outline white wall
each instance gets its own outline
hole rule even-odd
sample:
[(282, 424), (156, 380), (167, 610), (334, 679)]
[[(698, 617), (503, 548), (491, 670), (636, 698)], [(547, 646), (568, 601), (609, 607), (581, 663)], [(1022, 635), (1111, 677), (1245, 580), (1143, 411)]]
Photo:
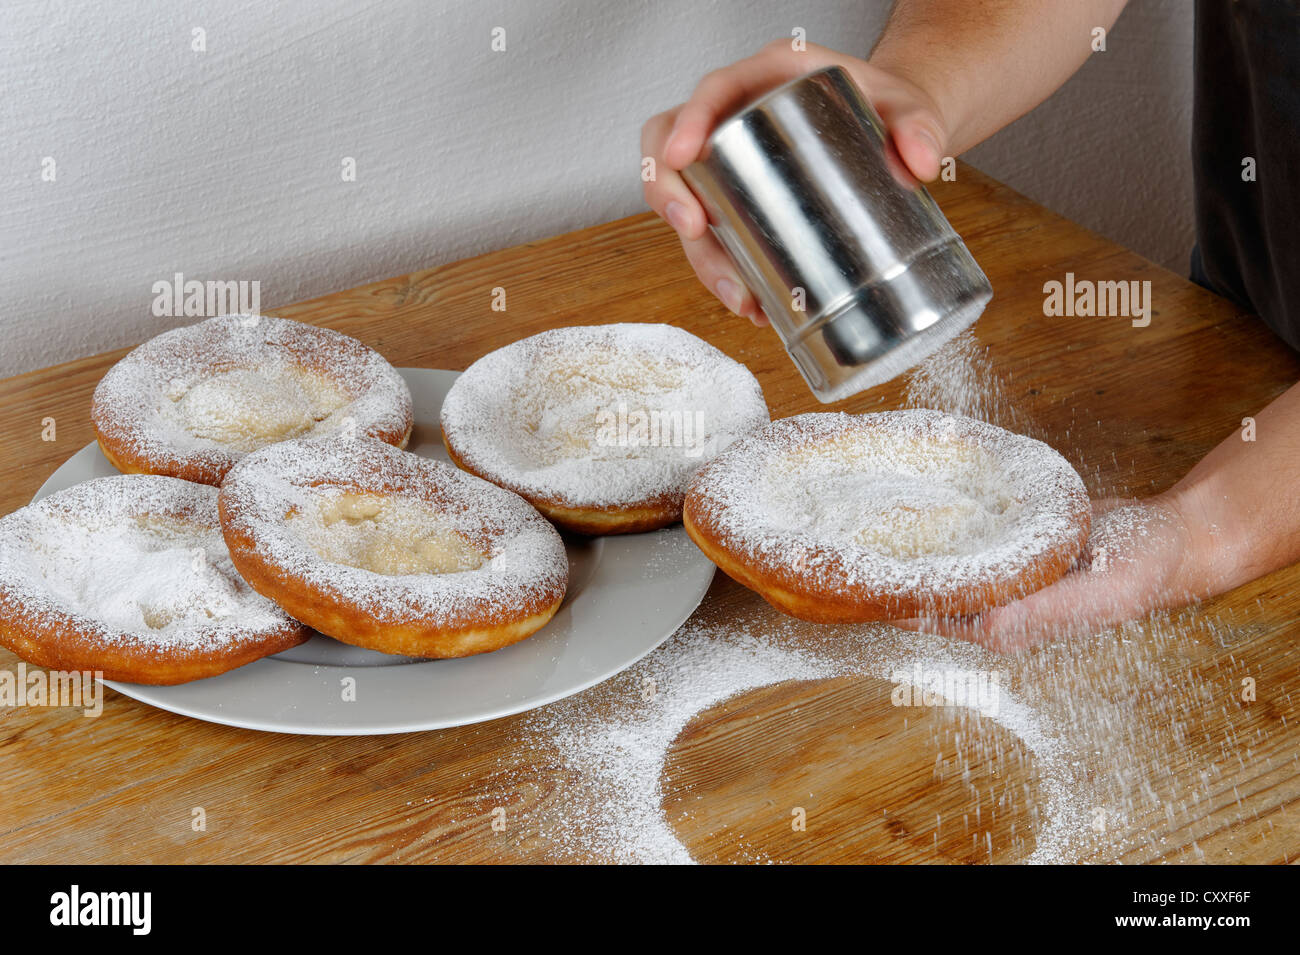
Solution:
[(1194, 230), (1190, 141), (1192, 108), (1193, 0), (1132, 0), (1109, 35), (1105, 53), (1096, 53), (1073, 78), (1043, 105), (964, 156), (974, 165), (1060, 213), (1186, 276)]
[[(260, 280), (262, 309), (640, 211), (638, 132), (644, 118), (683, 99), (702, 74), (802, 25), (811, 40), (860, 54), (869, 48), (889, 9), (887, 0), (834, 0), (797, 6), (781, 0), (667, 0), (603, 3), (568, 0), (283, 0), (114, 0), (3, 0), (0, 23), (0, 376), (143, 340), (177, 322), (151, 315), (152, 284), (182, 271), (189, 279)], [(1071, 217), (1180, 270), (1192, 235), (1187, 140), (1190, 111), (1190, 4), (1184, 0), (1134, 0), (1102, 54), (1046, 106), (969, 154), (975, 164)], [(507, 52), (490, 51), (491, 29), (506, 28)], [(357, 159), (357, 182), (341, 181), (342, 159)], [(191, 50), (193, 28), (205, 30), (207, 53)], [(57, 179), (41, 181), (44, 157), (54, 157)]]

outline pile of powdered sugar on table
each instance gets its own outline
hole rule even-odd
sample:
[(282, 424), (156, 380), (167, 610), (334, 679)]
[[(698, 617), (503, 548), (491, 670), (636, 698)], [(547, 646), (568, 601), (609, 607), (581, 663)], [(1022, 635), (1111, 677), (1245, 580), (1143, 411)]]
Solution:
[[(637, 863), (687, 863), (693, 860), (663, 811), (663, 770), (673, 742), (696, 715), (740, 693), (791, 680), (809, 681), (852, 675), (885, 679), (920, 668), (929, 674), (946, 668), (970, 670), (998, 665), (996, 656), (977, 648), (883, 626), (823, 628), (825, 639), (799, 640), (807, 625), (786, 618), (760, 619), (743, 624), (689, 623), (665, 645), (638, 666), (590, 692), (544, 709), (530, 719), (527, 745), (559, 759), (575, 779), (560, 791), (562, 829), (549, 835), (559, 854)], [(1030, 862), (1064, 861), (1086, 834), (1081, 830), (1091, 818), (1085, 794), (1077, 789), (1068, 747), (1057, 737), (1051, 722), (1005, 691), (994, 705), (981, 713), (1016, 735), (1033, 755), (1038, 769), (1041, 823)], [(653, 687), (649, 700), (643, 689)]]

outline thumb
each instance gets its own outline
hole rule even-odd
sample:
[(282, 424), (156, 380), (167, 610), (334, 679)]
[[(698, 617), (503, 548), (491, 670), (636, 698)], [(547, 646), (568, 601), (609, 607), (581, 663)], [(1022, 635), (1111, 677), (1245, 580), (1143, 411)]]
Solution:
[(890, 131), (896, 148), (904, 163), (915, 177), (924, 182), (932, 181), (938, 177), (945, 154), (946, 140), (938, 120), (926, 111), (918, 108), (893, 116), (890, 125)]

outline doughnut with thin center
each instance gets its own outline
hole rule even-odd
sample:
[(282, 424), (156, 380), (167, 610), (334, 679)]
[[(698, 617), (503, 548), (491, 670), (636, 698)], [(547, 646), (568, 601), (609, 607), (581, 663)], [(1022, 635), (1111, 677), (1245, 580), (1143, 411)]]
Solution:
[(143, 684), (172, 685), (215, 675), (305, 642), (310, 631), (247, 585), (231, 564), (218, 522), (216, 488), (164, 476), (120, 475), (86, 481), (0, 518), (0, 642), (28, 661), (57, 670), (100, 671), (105, 678)]
[(685, 499), (684, 524), (691, 537), (722, 570), (784, 612), (812, 622), (848, 623), (933, 616), (969, 615), (1027, 595), (1057, 580), (1067, 571), (1088, 539), (1091, 506), (1082, 480), (1066, 460), (1046, 444), (973, 419), (920, 409), (865, 414), (813, 413), (782, 419), (728, 449), (699, 471)]
[(334, 437), (284, 441), (250, 454), (229, 472), (218, 496), (221, 522), (233, 563), (251, 586), (320, 632), (347, 643), (391, 654), (436, 658), (465, 656), (498, 649), (526, 638), (548, 622), (562, 603), (568, 580), (567, 554), (558, 532), (521, 497), (446, 464), (426, 459), (372, 439)]
[(342, 432), (405, 447), (414, 421), (410, 391), (402, 378), (382, 356), (359, 341), (335, 331), (285, 319), (255, 315), (227, 315), (166, 332), (133, 349), (107, 372), (96, 388), (91, 413), (99, 446), (110, 462), (122, 472), (163, 474), (217, 486), (230, 468), (248, 452), (274, 442), (311, 434)]
[(686, 486), (699, 466), (735, 440), (770, 420), (760, 386), (748, 369), (708, 343), (679, 328), (662, 324), (627, 323), (552, 329), (505, 346), (477, 360), (455, 381), (444, 401), (441, 414), (443, 440), (452, 459), (460, 468), (524, 496), (560, 529), (583, 534), (613, 534), (650, 530), (678, 522)]

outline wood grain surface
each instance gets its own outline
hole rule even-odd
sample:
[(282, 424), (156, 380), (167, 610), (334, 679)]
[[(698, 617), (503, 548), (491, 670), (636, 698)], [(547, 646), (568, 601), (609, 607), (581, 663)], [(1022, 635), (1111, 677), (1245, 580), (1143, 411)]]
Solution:
[[(1006, 862), (1028, 858), (1055, 831), (1073, 835), (1055, 857), (1127, 862), (1292, 862), (1300, 855), (1300, 722), (1297, 654), (1300, 614), (1300, 568), (1292, 567), (1184, 613), (995, 661), (1011, 691), (1063, 730), (1053, 770), (1012, 729), (964, 709), (894, 707), (890, 679), (864, 672), (752, 689), (697, 714), (672, 744), (661, 779), (663, 813), (682, 844), (700, 861)], [(108, 692), (101, 717), (66, 708), (0, 707), (0, 862), (358, 862), (590, 860), (620, 859), (595, 836), (581, 839), (583, 774), (535, 736), (528, 714), (454, 730), (371, 738), (307, 738), (239, 730), (175, 716)], [(1171, 485), (1197, 459), (1300, 376), (1300, 362), (1258, 322), (1217, 297), (1048, 211), (966, 166), (956, 180), (934, 194), (992, 280), (996, 296), (975, 330), (1012, 424), (1052, 443), (1080, 469), (1092, 493), (1146, 495)], [(461, 369), (489, 350), (550, 326), (617, 321), (665, 321), (687, 328), (751, 367), (776, 417), (820, 409), (771, 333), (730, 317), (695, 281), (669, 229), (647, 214), (299, 303), (274, 313), (354, 334), (398, 365)], [(93, 438), (88, 415), (92, 388), (122, 350), (0, 381), (0, 513), (22, 506), (57, 466)], [(688, 631), (649, 659), (738, 626), (792, 647), (858, 639), (852, 628), (819, 628), (786, 619), (720, 574)], [(1151, 281), (1154, 312), (1148, 328), (1122, 318), (1046, 318), (1042, 284), (1069, 271), (1082, 279)], [(547, 710), (559, 719), (594, 719), (637, 688), (636, 674), (625, 675)], [(851, 412), (897, 407), (905, 384), (899, 380), (837, 406)], [(491, 309), (495, 288), (506, 289), (506, 312)], [(1246, 677), (1256, 680), (1256, 700), (1240, 699)], [(18, 659), (0, 651), (0, 669), (17, 670)], [(197, 807), (207, 815), (205, 832), (190, 825)], [(48, 418), (56, 421), (56, 441), (41, 440)]]

